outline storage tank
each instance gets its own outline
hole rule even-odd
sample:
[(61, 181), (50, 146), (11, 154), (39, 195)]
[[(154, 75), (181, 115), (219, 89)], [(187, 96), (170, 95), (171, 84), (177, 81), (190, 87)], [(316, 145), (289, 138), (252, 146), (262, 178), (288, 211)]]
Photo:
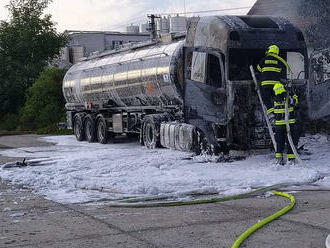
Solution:
[(63, 93), (67, 103), (67, 109), (70, 105), (82, 105), (87, 103), (98, 104), (117, 107), (177, 105), (182, 103), (182, 91), (183, 83), (182, 68), (183, 60), (182, 56), (183, 41), (162, 45), (156, 45), (150, 46), (137, 50), (116, 53), (103, 56), (78, 63), (71, 67), (65, 76), (63, 83)]
[(70, 55), (69, 51), (69, 47), (65, 47), (61, 49), (60, 56), (60, 60), (67, 62), (70, 62), (70, 58), (69, 54)]
[(82, 46), (75, 46), (71, 48), (71, 54), (72, 58), (71, 59), (72, 63), (74, 63), (74, 64), (78, 62), (84, 57), (85, 57), (85, 48)]
[(165, 17), (161, 17), (163, 18), (157, 19), (156, 23), (157, 31), (158, 34), (164, 34), (169, 33), (170, 26), (169, 19)]
[(186, 32), (187, 27), (187, 21), (186, 17), (182, 17), (177, 15), (178, 16), (172, 17), (170, 19), (170, 33)]
[(140, 33), (149, 33), (149, 23), (142, 23), (144, 24), (140, 24)]
[(139, 32), (139, 26), (138, 26), (131, 24), (131, 25), (126, 27), (127, 33), (134, 34), (138, 34)]

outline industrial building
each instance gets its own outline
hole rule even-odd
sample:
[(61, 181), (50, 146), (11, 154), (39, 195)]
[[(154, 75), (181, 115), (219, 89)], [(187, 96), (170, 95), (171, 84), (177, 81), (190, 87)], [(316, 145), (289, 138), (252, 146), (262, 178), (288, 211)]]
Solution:
[(78, 62), (81, 58), (85, 57), (93, 53), (104, 52), (102, 51), (114, 49), (121, 45), (128, 43), (135, 43), (145, 41), (149, 39), (150, 37), (148, 33), (130, 32), (125, 33), (119, 32), (97, 31), (67, 31), (69, 36), (69, 42), (67, 47), (63, 48), (62, 54), (60, 60), (60, 64), (64, 66)]
[[(69, 36), (69, 43), (62, 51), (61, 57), (57, 63), (59, 67), (67, 67), (78, 62), (83, 58), (94, 53), (99, 53), (117, 48), (124, 44), (142, 42), (150, 39), (150, 34), (148, 30), (150, 24), (146, 23), (139, 26), (132, 24), (126, 27), (126, 32), (104, 31), (67, 31)], [(159, 36), (170, 33), (178, 33), (186, 31), (186, 17), (176, 16), (172, 17), (164, 17), (157, 19), (156, 27), (157, 35)]]
[(172, 17), (171, 16), (165, 17), (160, 17), (156, 22), (156, 30), (158, 35), (161, 35), (171, 33), (177, 33), (186, 32), (187, 26), (187, 18), (182, 16), (177, 15)]

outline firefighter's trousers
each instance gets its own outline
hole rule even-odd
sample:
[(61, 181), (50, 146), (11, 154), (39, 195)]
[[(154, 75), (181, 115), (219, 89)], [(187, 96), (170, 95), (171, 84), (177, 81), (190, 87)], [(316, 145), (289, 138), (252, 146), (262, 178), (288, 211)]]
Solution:
[[(277, 146), (276, 151), (276, 158), (283, 158), (283, 154), (286, 146), (287, 149), (287, 158), (290, 159), (295, 159), (295, 156), (293, 152), (287, 137), (287, 134), (286, 125), (276, 125), (275, 128), (275, 138)], [(298, 144), (298, 132), (297, 132), (295, 124), (290, 124), (290, 127), (292, 139), (295, 146), (296, 148)]]
[(263, 85), (265, 86), (261, 86), (260, 91), (261, 91), (261, 95), (265, 106), (266, 106), (268, 112), (273, 106), (273, 100), (274, 96), (273, 89), (274, 85)]

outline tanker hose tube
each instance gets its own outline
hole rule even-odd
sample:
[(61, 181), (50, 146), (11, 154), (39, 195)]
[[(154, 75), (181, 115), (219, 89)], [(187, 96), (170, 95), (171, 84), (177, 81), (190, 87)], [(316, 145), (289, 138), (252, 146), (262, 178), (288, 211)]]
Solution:
[(278, 184), (276, 185), (259, 188), (250, 192), (236, 195), (224, 196), (225, 197), (206, 199), (201, 200), (181, 201), (158, 202), (145, 203), (149, 200), (141, 199), (128, 199), (110, 203), (106, 205), (110, 207), (129, 208), (163, 207), (169, 207), (180, 206), (191, 205), (204, 204), (222, 202), (232, 200), (241, 199), (253, 196), (256, 196), (267, 192), (275, 188), (280, 188), (286, 186), (283, 184)]
[(238, 237), (231, 247), (232, 248), (236, 248), (240, 247), (240, 246), (244, 240), (248, 238), (251, 234), (265, 225), (273, 221), (281, 216), (285, 214), (293, 208), (295, 204), (295, 199), (293, 195), (287, 193), (275, 191), (269, 191), (272, 193), (278, 196), (284, 197), (289, 199), (291, 203), (284, 208), (272, 215), (267, 217), (259, 222), (248, 229)]

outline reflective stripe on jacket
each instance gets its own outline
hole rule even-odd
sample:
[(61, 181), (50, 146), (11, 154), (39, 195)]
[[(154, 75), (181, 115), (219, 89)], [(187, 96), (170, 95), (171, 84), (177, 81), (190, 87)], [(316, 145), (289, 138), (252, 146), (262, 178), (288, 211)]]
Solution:
[[(275, 118), (275, 125), (286, 125), (285, 118), (285, 103), (286, 93), (283, 93), (275, 97), (274, 106), (274, 111), (273, 111)], [(296, 95), (292, 95), (294, 96), (289, 95), (288, 106), (289, 120), (289, 124), (293, 124), (296, 123), (295, 114), (295, 107), (297, 106), (298, 102), (298, 96)]]
[(272, 86), (276, 84), (276, 83), (280, 83), (280, 79), (285, 79), (286, 77), (286, 72), (287, 70), (291, 70), (289, 65), (286, 62), (286, 61), (277, 55), (276, 54), (268, 53), (265, 58), (262, 59), (257, 66), (258, 71), (262, 73), (261, 76), (261, 86), (265, 86), (270, 85)]

